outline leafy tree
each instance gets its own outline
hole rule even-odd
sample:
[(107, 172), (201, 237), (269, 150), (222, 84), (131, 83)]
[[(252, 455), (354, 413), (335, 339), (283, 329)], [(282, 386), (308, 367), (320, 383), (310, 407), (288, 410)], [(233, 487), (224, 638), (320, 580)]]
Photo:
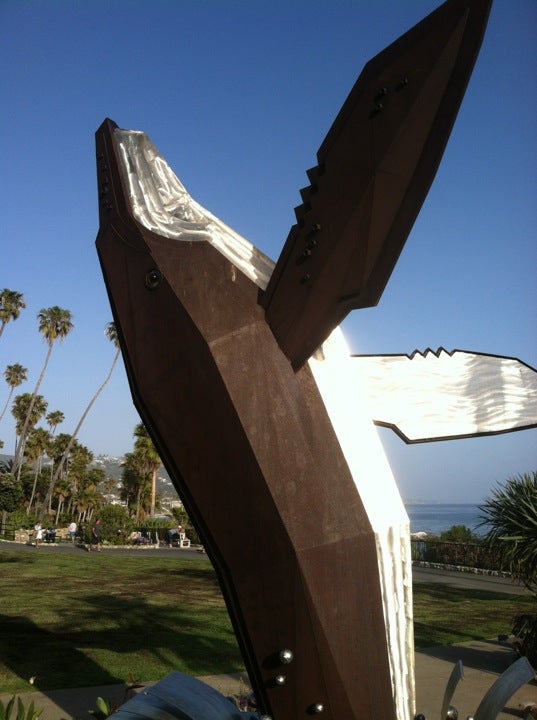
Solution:
[(0, 420), (2, 419), (8, 406), (14, 391), (16, 387), (20, 386), (27, 378), (27, 369), (18, 363), (16, 364), (6, 366), (4, 373), (4, 377), (7, 383), (10, 387), (10, 391), (2, 412), (0, 415)]
[(2, 514), (1, 529), (3, 534), (7, 515), (7, 513), (15, 511), (20, 503), (23, 495), (22, 488), (20, 481), (15, 478), (13, 474), (2, 474), (0, 477), (0, 511)]
[(0, 291), (0, 336), (1, 336), (6, 325), (12, 320), (16, 320), (20, 316), (20, 311), (26, 307), (23, 294), (6, 288), (5, 288)]
[(103, 540), (113, 543), (116, 543), (134, 530), (135, 525), (134, 521), (130, 518), (125, 508), (119, 505), (110, 505), (103, 506), (98, 512), (98, 516), (101, 521), (101, 533)]
[(454, 525), (447, 531), (443, 531), (440, 536), (440, 541), (451, 542), (460, 542), (465, 543), (474, 542), (478, 539), (474, 535), (471, 529), (464, 525)]
[(8, 512), (12, 512), (16, 510), (22, 498), (22, 487), (21, 485), (12, 474), (2, 474), (0, 477), (0, 510)]
[(23, 454), (27, 436), (30, 425), (30, 419), (33, 405), (42, 381), (45, 374), (54, 344), (58, 339), (61, 343), (73, 328), (72, 317), (70, 312), (55, 305), (54, 307), (41, 309), (37, 315), (39, 331), (48, 345), (48, 348), (44, 364), (33, 392), (28, 414), (20, 434), (18, 450), (15, 459), (15, 467), (18, 468), (22, 461)]

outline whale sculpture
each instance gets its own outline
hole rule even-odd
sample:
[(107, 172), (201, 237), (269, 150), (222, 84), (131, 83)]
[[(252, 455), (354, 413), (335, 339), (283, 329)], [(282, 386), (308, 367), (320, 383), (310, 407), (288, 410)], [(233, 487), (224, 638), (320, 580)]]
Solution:
[(377, 303), (434, 177), (478, 53), (490, 6), (489, 0), (450, 0), (367, 64), (321, 146), (297, 218), (276, 264), (191, 198), (144, 132), (122, 130), (106, 119), (96, 134), (100, 219), (97, 247), (134, 401), (214, 565), (261, 712), (274, 720), (296, 720), (316, 715), (334, 720), (378, 717), (384, 720), (408, 720), (414, 711), (413, 638), (408, 519), (373, 424), (369, 403), (338, 325), (350, 310)]

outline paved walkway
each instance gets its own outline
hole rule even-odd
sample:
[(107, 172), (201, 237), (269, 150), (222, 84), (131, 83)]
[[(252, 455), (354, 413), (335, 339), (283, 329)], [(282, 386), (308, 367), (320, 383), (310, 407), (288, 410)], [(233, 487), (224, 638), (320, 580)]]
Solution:
[[(495, 680), (512, 662), (513, 654), (509, 646), (493, 641), (475, 641), (466, 644), (427, 649), (416, 653), (416, 674), (417, 708), (429, 720), (438, 720), (446, 684), (456, 661), (462, 660), (464, 667), (464, 679), (459, 683), (452, 702), (458, 710), (461, 719), (473, 714), (483, 697)], [(21, 695), (25, 702), (34, 701), (36, 707), (44, 709), (40, 720), (89, 720), (93, 717), (88, 711), (95, 708), (97, 696), (120, 706), (126, 699), (126, 688), (123, 684), (97, 687), (26, 693)], [(537, 702), (537, 685), (531, 683), (516, 693), (498, 716), (499, 720), (511, 720), (515, 717), (523, 717), (522, 710), (523, 706)], [(236, 694), (247, 686), (247, 675), (230, 674), (200, 678), (225, 695)], [(5, 702), (10, 696), (0, 695), (0, 700)]]

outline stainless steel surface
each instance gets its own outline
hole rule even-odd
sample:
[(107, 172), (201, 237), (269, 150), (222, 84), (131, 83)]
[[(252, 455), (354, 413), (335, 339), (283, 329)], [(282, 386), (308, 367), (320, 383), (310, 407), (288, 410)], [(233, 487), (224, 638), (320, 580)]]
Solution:
[(428, 350), (423, 353), (417, 351), (409, 355), (369, 356), (354, 356), (355, 370), (367, 389), (372, 417), (378, 425), (390, 427), (409, 443), (502, 433), (537, 426), (537, 371), (519, 359), (459, 350), (449, 352), (440, 347), (436, 352)]
[(483, 698), (477, 710), (474, 715), (474, 720), (493, 720), (497, 716), (511, 696), (520, 688), (535, 677), (535, 671), (529, 662), (526, 657), (522, 657), (514, 663), (496, 680), (490, 689)]

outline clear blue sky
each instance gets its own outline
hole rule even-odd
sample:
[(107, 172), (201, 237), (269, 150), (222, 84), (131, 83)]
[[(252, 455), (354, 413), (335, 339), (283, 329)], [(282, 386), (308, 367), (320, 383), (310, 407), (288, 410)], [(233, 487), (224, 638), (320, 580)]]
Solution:
[[(108, 371), (115, 351), (102, 333), (111, 316), (94, 245), (98, 224), (93, 134), (106, 116), (124, 128), (145, 130), (194, 198), (275, 260), (294, 221), (293, 208), (301, 202), (299, 189), (307, 185), (306, 169), (316, 164), (315, 152), (365, 62), (438, 5), (437, 0), (229, 0), (90, 0), (2, 0), (0, 7), (0, 138), (2, 159), (0, 205), (2, 247), (0, 285), (23, 292), (28, 306), (18, 321), (9, 325), (0, 341), (0, 368), (18, 361), (30, 369), (30, 379), (19, 391), (32, 391), (47, 349), (37, 332), (36, 313), (55, 304), (73, 312), (75, 328), (64, 344), (55, 347), (42, 389), (51, 410), (62, 409), (67, 419), (58, 431), (72, 432), (84, 407)], [(533, 0), (495, 0), (480, 56), (438, 174), (378, 308), (354, 312), (343, 325), (355, 353), (399, 353), (440, 346), (515, 356), (537, 367), (537, 83), (537, 3)], [(537, 468), (537, 431), (408, 447), (387, 429), (380, 433), (404, 498), (478, 502), (505, 477)], [(124, 371), (120, 366), (83, 428), (79, 439), (96, 453), (122, 454), (132, 448), (132, 430), (137, 421)], [(0, 426), (5, 452), (12, 451), (14, 427), (7, 415)], [(9, 388), (1, 382), (0, 405)]]

